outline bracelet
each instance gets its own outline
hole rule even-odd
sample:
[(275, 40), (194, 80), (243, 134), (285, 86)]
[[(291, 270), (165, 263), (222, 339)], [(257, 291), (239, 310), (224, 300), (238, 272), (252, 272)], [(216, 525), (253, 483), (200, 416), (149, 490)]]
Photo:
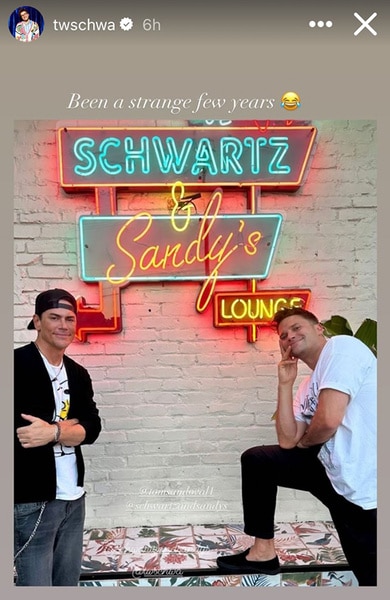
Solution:
[(54, 421), (56, 422), (52, 422), (52, 424), (56, 426), (56, 430), (54, 438), (54, 444), (57, 444), (59, 441), (61, 433), (61, 427), (59, 423), (59, 422)]

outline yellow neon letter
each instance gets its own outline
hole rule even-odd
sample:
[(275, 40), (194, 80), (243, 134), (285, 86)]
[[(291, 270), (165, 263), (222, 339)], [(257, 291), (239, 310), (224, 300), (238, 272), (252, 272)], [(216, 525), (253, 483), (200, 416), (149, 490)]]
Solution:
[(223, 319), (232, 319), (232, 315), (230, 314), (226, 314), (225, 307), (225, 301), (224, 297), (221, 301), (221, 315)]
[[(186, 214), (186, 219), (183, 226), (179, 227), (175, 221), (175, 217), (177, 212), (180, 208), (179, 201), (184, 197), (185, 189), (184, 184), (178, 180), (172, 187), (171, 191), (171, 195), (174, 205), (171, 212), (171, 224), (174, 229), (179, 232), (186, 230), (189, 224), (190, 220), (191, 212), (191, 207), (189, 203), (184, 207)], [(179, 192), (179, 199), (176, 198), (177, 188)]]
[(112, 271), (116, 266), (115, 263), (111, 264), (107, 269), (106, 274), (107, 281), (114, 285), (120, 285), (130, 280), (136, 265), (136, 260), (133, 255), (124, 248), (121, 242), (122, 234), (126, 231), (129, 226), (139, 218), (146, 216), (148, 219), (144, 230), (133, 239), (133, 241), (137, 241), (146, 235), (152, 224), (152, 217), (149, 213), (143, 212), (145, 213), (139, 213), (127, 220), (125, 224), (120, 229), (116, 237), (116, 244), (120, 251), (130, 258), (131, 264), (131, 269), (125, 276), (119, 279), (113, 279), (111, 275)]

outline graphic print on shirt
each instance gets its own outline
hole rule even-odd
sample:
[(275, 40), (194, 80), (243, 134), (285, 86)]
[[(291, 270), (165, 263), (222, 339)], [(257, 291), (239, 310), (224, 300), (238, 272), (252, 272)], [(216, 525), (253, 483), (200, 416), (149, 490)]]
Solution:
[(311, 382), (308, 388), (308, 391), (301, 403), (301, 412), (306, 418), (311, 419), (313, 416), (316, 410), (318, 402), (318, 392), (319, 386), (317, 382)]
[[(54, 419), (56, 421), (65, 421), (68, 417), (69, 410), (70, 406), (70, 399), (68, 387), (68, 377), (60, 381), (58, 388), (54, 388), (56, 407), (56, 413)], [(54, 453), (56, 458), (75, 453), (74, 447), (65, 445), (58, 443), (54, 448)]]
[(58, 416), (60, 421), (66, 420), (69, 412), (70, 402), (68, 394), (66, 394), (67, 391), (64, 392), (64, 397), (61, 401), (62, 405), (61, 408), (60, 413)]

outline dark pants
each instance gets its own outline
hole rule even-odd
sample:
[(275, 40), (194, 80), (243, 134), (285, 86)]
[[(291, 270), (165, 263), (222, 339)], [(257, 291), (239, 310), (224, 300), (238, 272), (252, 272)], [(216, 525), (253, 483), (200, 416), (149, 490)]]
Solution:
[(329, 510), (347, 560), (358, 581), (360, 586), (376, 586), (376, 509), (366, 510), (348, 501), (334, 490), (317, 456), (320, 446), (304, 449), (295, 448), (287, 450), (277, 445), (253, 447), (244, 452), (241, 458), (242, 470), (242, 487), (245, 533), (258, 538), (269, 539), (274, 538), (274, 519), (278, 486), (307, 491), (320, 500)]

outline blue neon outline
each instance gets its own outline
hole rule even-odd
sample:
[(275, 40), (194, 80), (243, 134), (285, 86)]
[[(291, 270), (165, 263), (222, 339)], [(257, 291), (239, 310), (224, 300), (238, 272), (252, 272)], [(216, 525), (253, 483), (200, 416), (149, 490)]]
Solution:
[[(218, 215), (216, 219), (251, 219), (260, 217), (265, 218), (272, 218), (277, 220), (269, 256), (264, 273), (230, 275), (223, 275), (217, 278), (221, 281), (228, 281), (254, 279), (260, 280), (268, 278), (271, 265), (280, 233), (283, 220), (283, 216), (279, 213), (271, 213), (261, 214), (240, 214)], [(132, 217), (125, 215), (98, 215), (94, 216), (90, 215), (84, 215), (79, 218), (80, 260), (80, 275), (82, 280), (86, 282), (93, 282), (108, 281), (105, 276), (95, 277), (87, 276), (85, 272), (84, 243), (83, 227), (82, 225), (84, 221), (97, 220), (117, 220), (124, 221)], [(187, 276), (171, 275), (166, 277), (145, 275), (144, 277), (140, 276), (131, 277), (127, 282), (143, 282), (182, 281), (205, 281), (208, 277), (206, 274), (197, 276)], [(171, 220), (171, 215), (153, 215), (153, 219), (158, 220)], [(194, 215), (190, 218), (197, 221), (200, 215)], [(111, 278), (121, 280), (124, 278), (119, 276)], [(187, 217), (180, 217), (180, 219), (186, 219)]]

